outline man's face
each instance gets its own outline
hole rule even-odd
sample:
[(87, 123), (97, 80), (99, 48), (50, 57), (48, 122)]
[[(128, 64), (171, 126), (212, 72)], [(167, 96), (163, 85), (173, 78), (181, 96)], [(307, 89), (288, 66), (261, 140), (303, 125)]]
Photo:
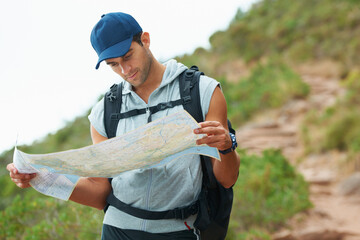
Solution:
[(106, 63), (111, 67), (113, 71), (120, 75), (123, 79), (130, 83), (135, 89), (139, 87), (147, 80), (149, 72), (151, 67), (152, 61), (151, 54), (148, 48), (140, 45), (136, 42), (132, 42), (129, 50), (124, 56), (116, 58), (106, 59)]

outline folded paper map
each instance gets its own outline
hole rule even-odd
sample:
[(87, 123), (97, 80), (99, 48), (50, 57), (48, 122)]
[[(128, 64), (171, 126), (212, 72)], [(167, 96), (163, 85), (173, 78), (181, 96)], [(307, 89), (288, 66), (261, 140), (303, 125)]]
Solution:
[(209, 147), (206, 145), (196, 145), (196, 140), (203, 136), (194, 134), (192, 131), (200, 125), (185, 111), (181, 111), (174, 114), (164, 117), (142, 126), (123, 135), (92, 145), (77, 149), (60, 152), (44, 154), (27, 154), (15, 148), (13, 160), (16, 168), (23, 173), (37, 173), (37, 177), (31, 180), (30, 184), (38, 191), (46, 195), (56, 197), (64, 200), (68, 200), (80, 176), (87, 177), (115, 177), (125, 171), (142, 168), (161, 166), (177, 158), (186, 154), (197, 154), (206, 155), (214, 158), (220, 160), (219, 151), (215, 148)]

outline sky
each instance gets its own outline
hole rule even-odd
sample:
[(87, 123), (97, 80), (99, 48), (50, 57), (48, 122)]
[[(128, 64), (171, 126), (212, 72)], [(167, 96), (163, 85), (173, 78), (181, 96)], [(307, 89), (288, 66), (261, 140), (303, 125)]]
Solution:
[(114, 82), (118, 82), (120, 77), (114, 73), (104, 63), (95, 71), (97, 56), (90, 43), (90, 33), (93, 27), (104, 13), (113, 12), (125, 12), (131, 14), (139, 23), (145, 31), (150, 33), (150, 49), (155, 57), (162, 62), (177, 56), (192, 52), (198, 47), (209, 48), (209, 37), (218, 30), (226, 30), (239, 8), (246, 12), (256, 0), (185, 0), (181, 1), (161, 0), (133, 0), (129, 1), (117, 0), (63, 0), (59, 1), (37, 0), (24, 0), (12, 1), (0, 0), (1, 5), (0, 12), (0, 127), (0, 153), (11, 148), (15, 145), (30, 144), (36, 140), (40, 140), (49, 133), (53, 133), (78, 116), (83, 115), (96, 103), (100, 95), (106, 92)]

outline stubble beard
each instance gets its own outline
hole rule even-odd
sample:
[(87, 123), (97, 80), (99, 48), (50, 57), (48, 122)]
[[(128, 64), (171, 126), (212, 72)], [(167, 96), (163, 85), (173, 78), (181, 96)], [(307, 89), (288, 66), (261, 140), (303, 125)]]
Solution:
[(147, 80), (151, 69), (153, 59), (152, 61), (152, 59), (148, 52), (146, 55), (146, 61), (143, 67), (143, 70), (139, 73), (141, 73), (140, 78), (140, 85), (144, 84)]

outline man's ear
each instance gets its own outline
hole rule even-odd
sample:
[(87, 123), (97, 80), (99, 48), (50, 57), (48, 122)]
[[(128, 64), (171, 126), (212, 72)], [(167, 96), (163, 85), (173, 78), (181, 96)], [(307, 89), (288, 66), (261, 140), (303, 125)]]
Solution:
[(150, 45), (150, 36), (148, 32), (143, 32), (141, 36), (141, 42), (142, 42), (144, 46), (149, 47)]

